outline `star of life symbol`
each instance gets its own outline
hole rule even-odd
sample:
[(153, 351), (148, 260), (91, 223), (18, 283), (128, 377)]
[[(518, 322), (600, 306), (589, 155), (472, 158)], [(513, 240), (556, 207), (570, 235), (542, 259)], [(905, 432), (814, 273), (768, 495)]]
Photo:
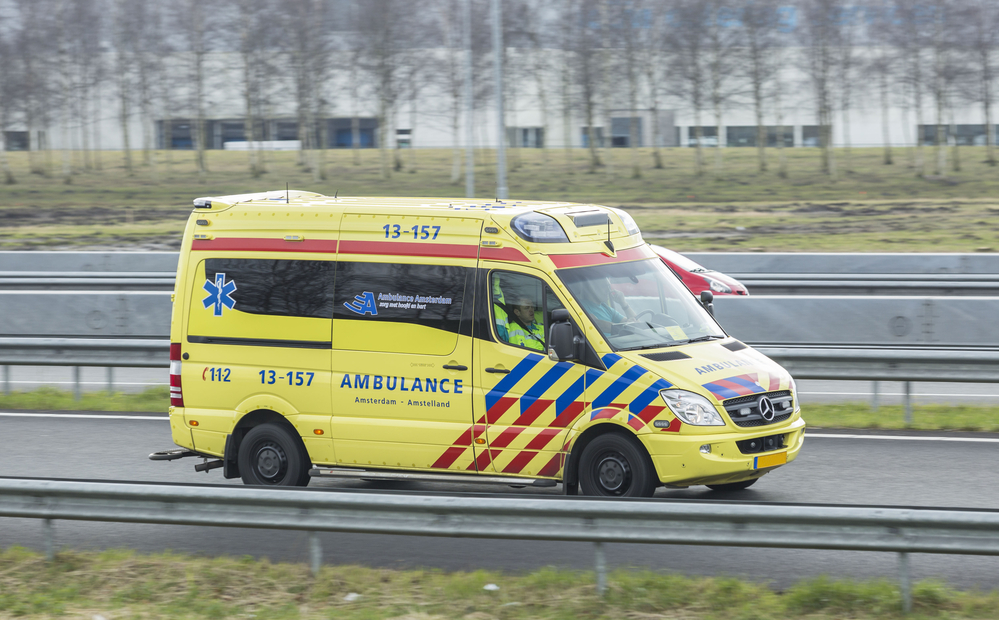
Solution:
[(203, 289), (210, 294), (202, 301), (206, 309), (214, 305), (213, 315), (217, 317), (223, 315), (223, 306), (231, 310), (235, 304), (235, 300), (230, 296), (237, 288), (234, 281), (225, 282), (225, 273), (216, 273), (214, 284), (211, 280), (206, 280)]

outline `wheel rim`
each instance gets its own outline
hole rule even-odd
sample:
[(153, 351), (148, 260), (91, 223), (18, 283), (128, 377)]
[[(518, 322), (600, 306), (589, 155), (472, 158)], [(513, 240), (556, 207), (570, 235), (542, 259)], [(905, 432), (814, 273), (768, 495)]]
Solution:
[(614, 453), (601, 456), (596, 465), (596, 479), (602, 491), (611, 495), (620, 495), (626, 492), (630, 486), (632, 475), (631, 467), (627, 460), (619, 454)]
[(259, 446), (256, 451), (254, 457), (254, 462), (256, 471), (262, 480), (266, 482), (276, 482), (282, 479), (287, 469), (287, 456), (280, 446), (270, 441)]

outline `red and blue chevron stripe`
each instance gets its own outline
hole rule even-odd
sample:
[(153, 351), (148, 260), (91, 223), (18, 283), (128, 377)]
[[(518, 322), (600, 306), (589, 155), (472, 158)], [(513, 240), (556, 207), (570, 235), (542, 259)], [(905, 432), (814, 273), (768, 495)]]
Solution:
[(701, 386), (708, 390), (720, 400), (755, 394), (768, 391), (768, 389), (763, 387), (758, 383), (758, 379), (756, 374), (747, 374), (731, 377), (704, 384)]

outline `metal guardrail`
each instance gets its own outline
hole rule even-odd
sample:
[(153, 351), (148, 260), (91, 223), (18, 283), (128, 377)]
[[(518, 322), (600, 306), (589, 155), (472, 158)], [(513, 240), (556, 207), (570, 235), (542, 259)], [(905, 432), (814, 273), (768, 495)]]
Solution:
[[(775, 253), (687, 253), (691, 258), (707, 267), (735, 277), (748, 286), (752, 295), (909, 295), (932, 296), (999, 296), (999, 254)], [(0, 289), (13, 290), (172, 290), (178, 255), (171, 252), (0, 252)]]
[(602, 543), (638, 543), (896, 552), (900, 555), (899, 574), (906, 611), (912, 606), (907, 553), (999, 555), (999, 511), (912, 508), (788, 505), (656, 500), (625, 501), (584, 498), (495, 498), (282, 489), (211, 487), (38, 480), (0, 478), (0, 517), (45, 519), (47, 555), (54, 555), (53, 519), (135, 523), (280, 529), (311, 532), (310, 551), (312, 571), (317, 572), (322, 560), (317, 532), (329, 532), (587, 542), (596, 543), (597, 588), (602, 594), (607, 585)]

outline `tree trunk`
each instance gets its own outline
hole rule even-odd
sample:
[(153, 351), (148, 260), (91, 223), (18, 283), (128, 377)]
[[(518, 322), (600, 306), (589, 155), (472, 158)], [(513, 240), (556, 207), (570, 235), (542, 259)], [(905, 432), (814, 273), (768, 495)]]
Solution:
[(983, 45), (980, 52), (982, 65), (983, 69), (982, 74), (982, 92), (983, 114), (985, 125), (987, 160), (988, 165), (995, 166), (997, 162), (995, 156), (994, 129), (992, 125), (991, 112), (991, 103), (992, 99), (991, 94), (992, 89), (991, 70), (991, 57), (989, 47)]
[(704, 171), (703, 144), (702, 146), (703, 132), (701, 122), (701, 117), (700, 108), (696, 103), (694, 108), (695, 122), (695, 150), (696, 176), (702, 176)]
[[(890, 137), (889, 112), (889, 102), (888, 83), (887, 76), (888, 70), (887, 66), (882, 66), (880, 73), (879, 79), (880, 100), (882, 112), (883, 150), (883, 165), (892, 165), (893, 161)], [(882, 60), (884, 61), (885, 54), (882, 54)]]

